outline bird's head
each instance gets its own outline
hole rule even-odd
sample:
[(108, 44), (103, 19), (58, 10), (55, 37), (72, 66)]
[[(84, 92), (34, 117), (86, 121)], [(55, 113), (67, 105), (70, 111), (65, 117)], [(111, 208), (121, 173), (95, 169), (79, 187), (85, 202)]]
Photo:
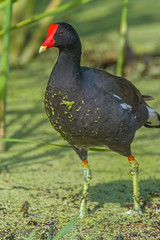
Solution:
[(52, 47), (57, 47), (60, 49), (68, 48), (72, 48), (76, 43), (80, 41), (77, 33), (71, 25), (67, 23), (57, 23), (55, 24), (51, 24), (48, 29), (47, 36), (45, 40), (41, 46), (39, 50), (39, 53), (43, 52)]

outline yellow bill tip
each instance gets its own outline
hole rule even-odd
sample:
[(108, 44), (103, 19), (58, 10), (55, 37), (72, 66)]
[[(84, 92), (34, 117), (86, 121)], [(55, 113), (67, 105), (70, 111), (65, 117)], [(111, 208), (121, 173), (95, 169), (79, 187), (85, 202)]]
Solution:
[(47, 46), (41, 46), (39, 50), (39, 53), (43, 52), (47, 50)]

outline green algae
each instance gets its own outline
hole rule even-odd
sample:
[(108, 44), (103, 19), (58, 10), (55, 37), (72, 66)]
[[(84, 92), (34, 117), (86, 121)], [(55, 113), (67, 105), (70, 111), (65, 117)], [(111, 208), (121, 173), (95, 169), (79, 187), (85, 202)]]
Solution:
[(79, 107), (76, 111), (81, 111), (79, 110), (83, 107)]
[(73, 115), (69, 115), (71, 116), (68, 116), (68, 120), (69, 119), (73, 118)]
[[(51, 105), (50, 108), (52, 112), (51, 112), (54, 117), (55, 114), (54, 109)], [(58, 118), (57, 117), (57, 119), (58, 119)]]

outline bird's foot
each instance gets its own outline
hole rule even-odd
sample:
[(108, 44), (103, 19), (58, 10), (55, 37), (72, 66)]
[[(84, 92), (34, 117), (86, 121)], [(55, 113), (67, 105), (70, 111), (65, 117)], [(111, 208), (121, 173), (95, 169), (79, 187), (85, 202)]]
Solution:
[(126, 214), (128, 214), (130, 216), (140, 215), (143, 216), (143, 213), (141, 209), (135, 210), (133, 209), (126, 212)]
[(139, 209), (133, 209), (126, 212), (123, 214), (127, 215), (127, 218), (131, 218), (133, 217), (140, 216), (142, 219), (146, 219), (143, 213), (141, 208), (137, 208)]

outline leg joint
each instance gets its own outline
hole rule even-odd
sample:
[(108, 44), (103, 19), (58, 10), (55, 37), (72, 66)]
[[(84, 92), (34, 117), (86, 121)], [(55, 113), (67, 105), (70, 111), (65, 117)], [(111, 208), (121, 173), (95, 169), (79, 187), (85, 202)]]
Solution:
[(133, 175), (137, 173), (138, 173), (138, 169), (139, 167), (138, 160), (137, 162), (133, 156), (129, 156), (131, 157), (128, 157), (130, 165), (130, 171), (131, 175)]
[(89, 184), (92, 178), (92, 174), (90, 169), (89, 166), (88, 162), (86, 159), (85, 161), (83, 160), (82, 162), (84, 174), (84, 181)]

